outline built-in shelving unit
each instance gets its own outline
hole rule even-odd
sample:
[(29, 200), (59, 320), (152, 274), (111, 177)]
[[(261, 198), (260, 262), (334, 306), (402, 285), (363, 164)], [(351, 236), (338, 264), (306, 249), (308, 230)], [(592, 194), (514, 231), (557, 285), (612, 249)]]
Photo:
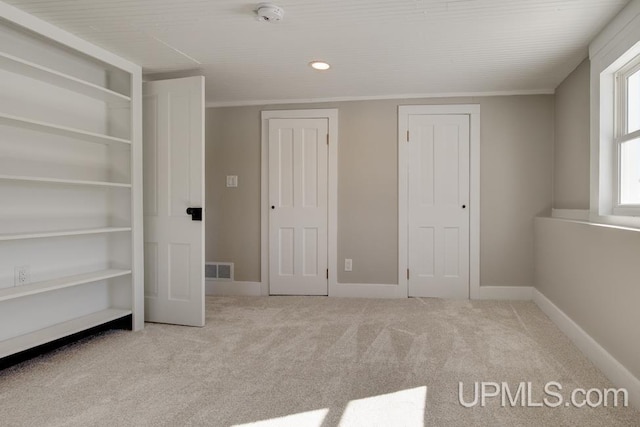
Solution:
[(120, 319), (131, 317), (132, 330), (142, 329), (144, 323), (143, 296), (142, 209), (141, 71), (140, 67), (75, 37), (0, 1), (0, 352), (2, 358)]

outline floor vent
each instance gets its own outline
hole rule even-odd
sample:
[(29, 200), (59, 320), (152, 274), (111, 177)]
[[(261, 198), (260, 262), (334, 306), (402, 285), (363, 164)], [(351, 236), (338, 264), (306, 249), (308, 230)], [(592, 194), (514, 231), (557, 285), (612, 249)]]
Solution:
[(205, 266), (205, 277), (208, 279), (224, 281), (233, 281), (234, 271), (234, 263), (220, 262), (207, 262)]

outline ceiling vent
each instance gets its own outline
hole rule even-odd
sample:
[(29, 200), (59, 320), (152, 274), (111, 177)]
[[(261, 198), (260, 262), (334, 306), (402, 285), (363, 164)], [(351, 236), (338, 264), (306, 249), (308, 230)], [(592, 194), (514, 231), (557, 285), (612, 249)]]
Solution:
[(282, 20), (284, 15), (284, 10), (280, 7), (271, 3), (259, 3), (255, 11), (257, 15), (259, 21), (270, 22), (278, 22)]

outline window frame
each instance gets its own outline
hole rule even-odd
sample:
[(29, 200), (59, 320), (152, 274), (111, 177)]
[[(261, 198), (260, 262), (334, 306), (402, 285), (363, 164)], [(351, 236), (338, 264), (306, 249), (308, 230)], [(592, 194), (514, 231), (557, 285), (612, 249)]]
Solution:
[(614, 133), (613, 142), (615, 146), (614, 185), (613, 193), (614, 199), (614, 204), (612, 208), (612, 214), (620, 216), (640, 216), (640, 203), (636, 204), (622, 203), (622, 195), (621, 191), (622, 183), (622, 145), (627, 142), (640, 138), (640, 129), (633, 132), (628, 132), (628, 78), (634, 74), (640, 71), (640, 54), (638, 54), (615, 72), (614, 95), (615, 104), (614, 113)]
[(590, 187), (589, 222), (640, 229), (640, 217), (629, 212), (614, 214), (613, 209), (616, 205), (617, 199), (615, 191), (616, 184), (617, 164), (615, 137), (615, 74), (640, 54), (640, 1), (634, 0), (626, 5), (602, 30), (589, 44), (590, 75)]

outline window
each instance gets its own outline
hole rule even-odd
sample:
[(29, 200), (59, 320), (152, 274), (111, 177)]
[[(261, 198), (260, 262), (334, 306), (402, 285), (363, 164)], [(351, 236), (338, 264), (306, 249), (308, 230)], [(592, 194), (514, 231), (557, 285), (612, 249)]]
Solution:
[(630, 213), (627, 208), (640, 208), (640, 57), (639, 55), (616, 73), (616, 106), (615, 141), (617, 148), (618, 159), (617, 166), (617, 201), (615, 213), (620, 214)]
[(589, 216), (591, 221), (640, 229), (640, 73), (640, 1), (634, 0), (627, 5), (601, 32), (589, 45), (589, 55), (591, 67), (590, 92), (590, 203)]

